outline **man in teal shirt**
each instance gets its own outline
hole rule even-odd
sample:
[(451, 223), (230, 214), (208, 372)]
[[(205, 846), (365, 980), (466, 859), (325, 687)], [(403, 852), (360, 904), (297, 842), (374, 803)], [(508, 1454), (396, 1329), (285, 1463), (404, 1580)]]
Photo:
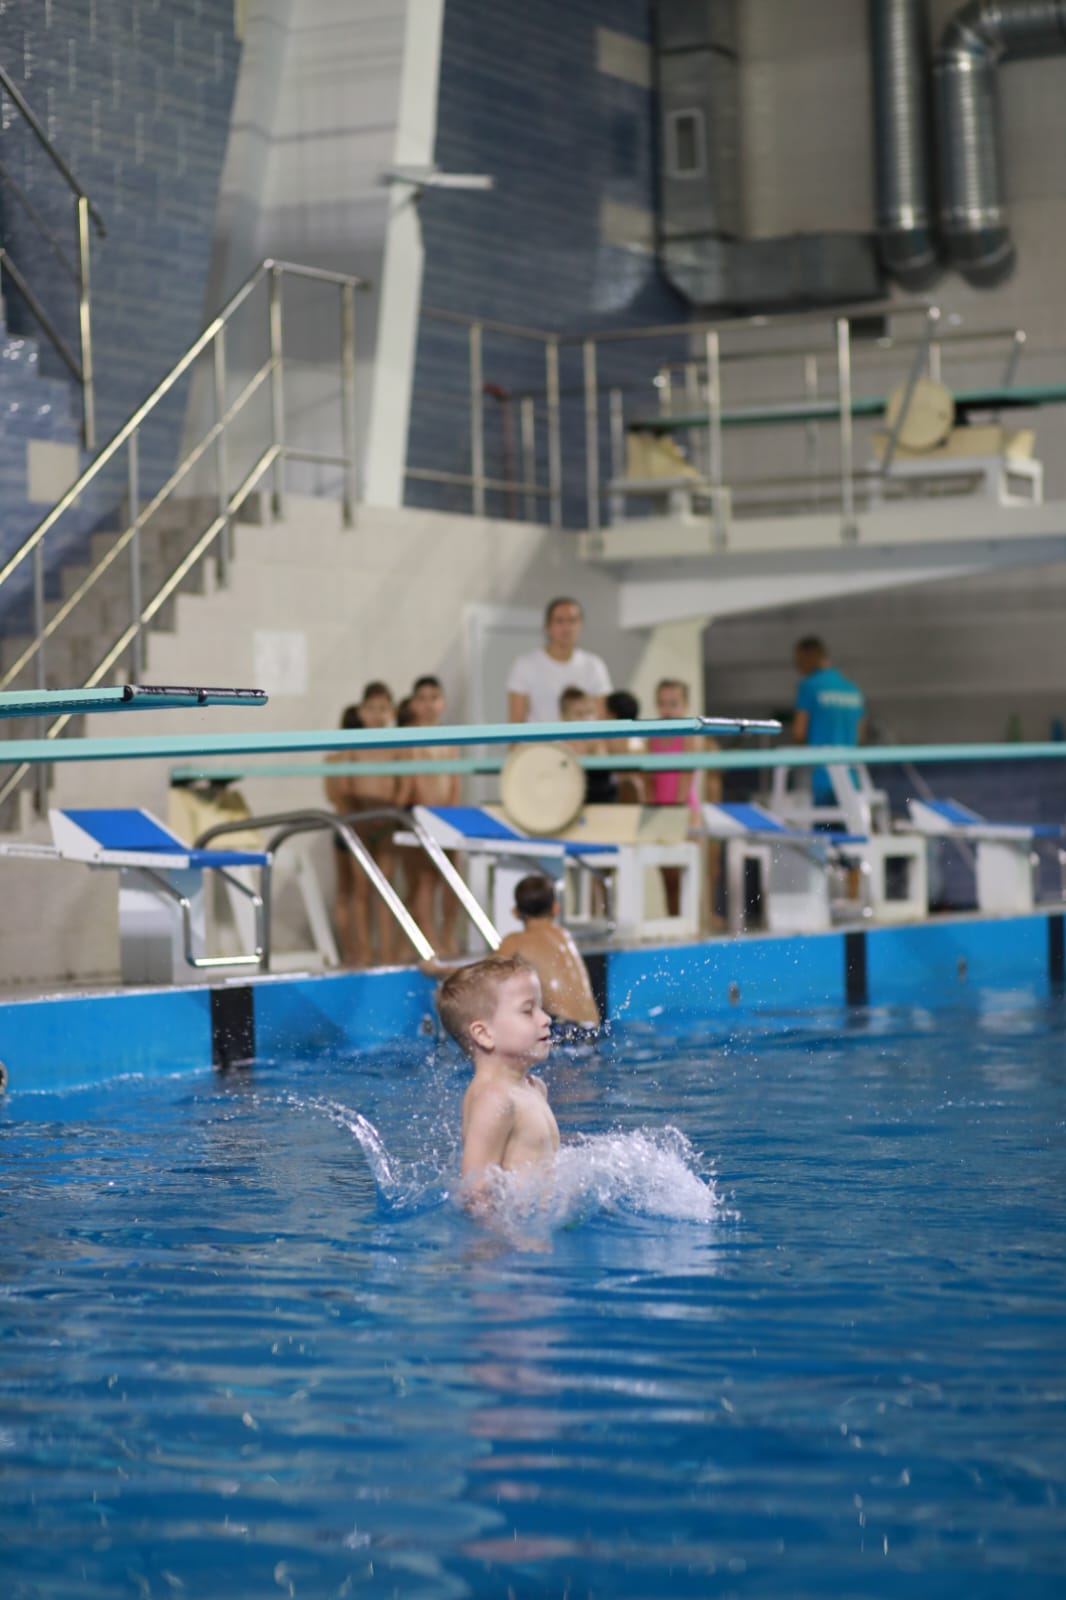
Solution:
[[(811, 635), (800, 639), (794, 648), (794, 662), (801, 679), (797, 694), (792, 730), (793, 743), (816, 746), (851, 746), (861, 743), (864, 730), (865, 704), (862, 691), (831, 664), (827, 648), (822, 638)], [(835, 805), (835, 796), (827, 769), (819, 767), (812, 769), (812, 797), (815, 805)]]

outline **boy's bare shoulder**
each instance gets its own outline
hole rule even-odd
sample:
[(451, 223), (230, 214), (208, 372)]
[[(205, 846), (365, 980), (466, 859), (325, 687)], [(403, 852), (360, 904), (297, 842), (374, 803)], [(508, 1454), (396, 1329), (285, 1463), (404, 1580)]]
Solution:
[(539, 1077), (531, 1075), (528, 1079), (529, 1084), (538, 1091), (543, 1098), (547, 1101), (547, 1087), (543, 1080)]
[(513, 1094), (509, 1085), (491, 1079), (481, 1078), (475, 1075), (464, 1094), (464, 1111), (470, 1112), (476, 1109), (482, 1114), (496, 1116), (502, 1119), (514, 1114)]

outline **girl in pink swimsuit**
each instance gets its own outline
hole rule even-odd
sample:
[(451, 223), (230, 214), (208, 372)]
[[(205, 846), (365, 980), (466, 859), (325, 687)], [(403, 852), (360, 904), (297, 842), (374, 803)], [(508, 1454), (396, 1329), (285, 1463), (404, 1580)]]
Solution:
[[(686, 805), (693, 823), (698, 826), (702, 801), (705, 797), (719, 799), (721, 795), (720, 773), (712, 772), (667, 770), (651, 772), (651, 802), (657, 805)], [(662, 719), (680, 719), (690, 715), (688, 686), (680, 680), (663, 678), (656, 687), (656, 713)], [(675, 734), (650, 738), (648, 742), (649, 753), (669, 753), (717, 749), (716, 741), (706, 737)], [(668, 913), (677, 916), (680, 906), (680, 870), (675, 867), (660, 867)], [(710, 872), (712, 887), (717, 876), (718, 856), (713, 850), (710, 854)]]

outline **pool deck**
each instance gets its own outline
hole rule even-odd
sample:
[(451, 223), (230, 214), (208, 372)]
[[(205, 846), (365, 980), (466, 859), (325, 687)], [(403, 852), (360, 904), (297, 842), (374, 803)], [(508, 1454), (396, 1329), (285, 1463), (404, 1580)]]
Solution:
[[(790, 1015), (811, 1010), (903, 1006), (928, 1008), (1004, 1003), (1036, 1004), (1064, 991), (1064, 908), (1049, 906), (1022, 917), (947, 915), (917, 924), (847, 928), (809, 935), (717, 937), (690, 943), (614, 946), (585, 953), (604, 1016), (679, 1032), (705, 1017)], [(223, 1070), (244, 1061), (356, 1053), (407, 1040), (413, 1044), (434, 1034), (433, 983), (414, 966), (327, 974), (282, 974), (157, 989), (70, 985), (39, 993), (24, 989), (0, 995), (0, 1053), (9, 1091), (55, 1090), (132, 1075), (164, 1075), (213, 1067)]]

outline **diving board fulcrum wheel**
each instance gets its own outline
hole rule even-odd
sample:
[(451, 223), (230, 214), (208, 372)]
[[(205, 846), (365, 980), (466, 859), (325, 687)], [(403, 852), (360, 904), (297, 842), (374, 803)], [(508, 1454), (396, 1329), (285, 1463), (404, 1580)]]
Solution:
[[(897, 443), (907, 450), (917, 452), (932, 450), (948, 438), (954, 425), (955, 409), (952, 391), (942, 383), (923, 376), (916, 381), (900, 425)], [(889, 396), (885, 411), (885, 424), (890, 435), (895, 428), (907, 393), (907, 384), (901, 384)]]
[(585, 779), (583, 770), (573, 753), (561, 745), (544, 743), (518, 746), (509, 753), (501, 772), (500, 791), (503, 808), (510, 821), (527, 833), (543, 837), (558, 834), (577, 818), (584, 803)]

